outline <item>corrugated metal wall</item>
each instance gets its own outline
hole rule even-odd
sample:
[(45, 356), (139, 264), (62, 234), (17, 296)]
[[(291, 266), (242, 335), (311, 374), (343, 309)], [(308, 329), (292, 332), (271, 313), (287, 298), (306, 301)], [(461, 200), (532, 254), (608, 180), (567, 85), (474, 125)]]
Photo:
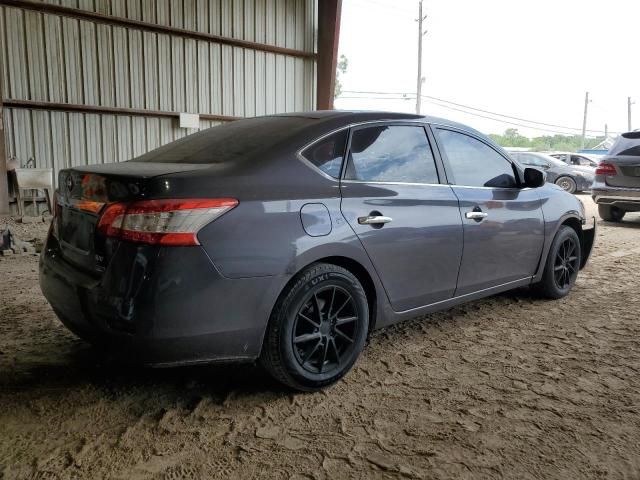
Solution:
[[(4, 98), (13, 99), (236, 116), (240, 117), (313, 109), (315, 102), (315, 60), (164, 34), (98, 23), (2, 5), (0, 9), (0, 51), (2, 55)], [(177, 119), (169, 118), (52, 111), (4, 107), (7, 155), (23, 163), (34, 157), (37, 166), (58, 169), (74, 165), (123, 161), (194, 131), (179, 128)], [(121, 17), (311, 52), (315, 50), (316, 0), (64, 0), (60, 2), (49, 2)], [(216, 122), (201, 120), (201, 129), (213, 126)]]

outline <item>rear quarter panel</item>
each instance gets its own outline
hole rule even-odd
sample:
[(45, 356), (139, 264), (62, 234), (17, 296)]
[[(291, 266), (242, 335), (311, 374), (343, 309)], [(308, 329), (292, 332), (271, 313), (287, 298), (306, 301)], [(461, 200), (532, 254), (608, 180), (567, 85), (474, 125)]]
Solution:
[[(341, 200), (339, 182), (326, 177), (294, 156), (284, 157), (285, 169), (274, 168), (268, 172), (254, 172), (245, 176), (226, 176), (222, 182), (216, 176), (208, 180), (199, 178), (196, 183), (209, 192), (206, 196), (216, 195), (233, 197), (239, 200), (238, 206), (202, 229), (197, 237), (220, 274), (229, 279), (268, 277), (272, 279), (275, 293), (268, 302), (272, 308), (280, 293), (291, 279), (306, 266), (326, 257), (345, 257), (358, 263), (366, 270), (374, 284), (378, 301), (385, 302), (386, 297), (373, 267), (361, 243), (342, 215), (340, 208)], [(328, 211), (331, 224), (327, 235), (312, 236), (305, 230), (301, 216), (302, 207), (309, 204), (323, 204)], [(190, 189), (194, 188), (189, 181)]]

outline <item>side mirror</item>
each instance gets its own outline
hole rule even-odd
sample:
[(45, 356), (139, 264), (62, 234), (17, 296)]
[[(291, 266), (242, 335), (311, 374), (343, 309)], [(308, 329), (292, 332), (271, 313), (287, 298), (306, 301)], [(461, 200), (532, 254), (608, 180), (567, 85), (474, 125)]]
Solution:
[(524, 182), (526, 187), (533, 188), (537, 188), (543, 186), (546, 180), (546, 173), (542, 171), (535, 168), (524, 168)]

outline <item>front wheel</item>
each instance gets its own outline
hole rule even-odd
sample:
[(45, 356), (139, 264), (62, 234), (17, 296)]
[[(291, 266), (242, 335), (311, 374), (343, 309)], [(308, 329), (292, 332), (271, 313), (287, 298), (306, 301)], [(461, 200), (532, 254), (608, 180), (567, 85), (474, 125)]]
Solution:
[(599, 204), (598, 207), (598, 211), (599, 215), (603, 220), (613, 222), (620, 222), (625, 215), (625, 211), (615, 206)]
[(569, 193), (573, 193), (576, 191), (577, 187), (575, 180), (573, 178), (566, 176), (561, 176), (556, 180), (555, 184), (559, 186), (564, 190)]
[(579, 238), (576, 232), (573, 228), (566, 226), (561, 226), (554, 239), (547, 257), (543, 274), (541, 281), (535, 285), (536, 290), (543, 296), (552, 299), (558, 299), (567, 295), (571, 290), (577, 278), (581, 260), (581, 247)]
[(369, 311), (365, 291), (356, 277), (346, 269), (330, 264), (319, 263), (310, 266), (299, 274), (281, 295), (270, 318), (263, 346), (260, 362), (275, 379), (288, 386), (300, 391), (315, 391), (334, 383), (344, 376), (353, 366), (364, 346), (369, 328)]

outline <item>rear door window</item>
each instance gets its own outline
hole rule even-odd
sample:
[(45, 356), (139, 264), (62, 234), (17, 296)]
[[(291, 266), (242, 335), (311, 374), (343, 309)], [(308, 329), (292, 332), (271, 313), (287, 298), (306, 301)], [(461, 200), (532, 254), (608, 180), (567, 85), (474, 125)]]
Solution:
[(459, 185), (480, 187), (509, 188), (516, 187), (517, 183), (512, 164), (495, 150), (486, 144), (466, 134), (444, 129), (436, 129), (437, 138), (446, 155), (447, 176), (450, 182)]
[(348, 130), (344, 130), (330, 135), (308, 147), (302, 152), (302, 156), (319, 169), (326, 174), (337, 179), (340, 175), (348, 134)]
[(393, 182), (435, 184), (439, 183), (434, 157), (424, 128), (420, 126), (387, 125), (362, 128), (353, 131), (347, 169), (345, 179), (356, 180), (368, 182)]

